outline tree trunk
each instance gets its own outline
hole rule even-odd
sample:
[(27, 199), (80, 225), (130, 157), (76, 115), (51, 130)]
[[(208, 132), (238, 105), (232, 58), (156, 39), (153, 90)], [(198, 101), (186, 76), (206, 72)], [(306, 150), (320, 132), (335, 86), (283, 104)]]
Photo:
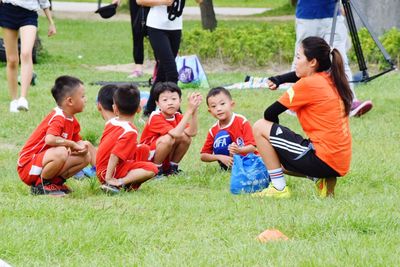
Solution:
[(200, 5), (201, 17), (202, 25), (203, 29), (212, 31), (216, 29), (217, 25), (217, 22), (213, 6), (213, 4), (212, 0), (204, 0), (198, 5)]

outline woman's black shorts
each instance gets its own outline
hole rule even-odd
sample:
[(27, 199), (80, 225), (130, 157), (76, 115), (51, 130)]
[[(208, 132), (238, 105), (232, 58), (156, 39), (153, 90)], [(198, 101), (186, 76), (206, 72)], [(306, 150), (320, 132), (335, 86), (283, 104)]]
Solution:
[(4, 28), (15, 30), (20, 30), (18, 29), (24, 26), (31, 25), (38, 27), (38, 15), (36, 11), (32, 11), (24, 8), (7, 3), (0, 3), (0, 26)]

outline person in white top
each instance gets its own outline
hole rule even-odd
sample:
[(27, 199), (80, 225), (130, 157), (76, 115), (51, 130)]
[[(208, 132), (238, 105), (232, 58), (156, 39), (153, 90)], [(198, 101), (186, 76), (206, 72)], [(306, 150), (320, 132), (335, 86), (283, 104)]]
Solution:
[[(32, 79), (33, 70), (32, 51), (36, 37), (38, 21), (38, 16), (37, 11), (42, 8), (49, 22), (48, 33), (49, 37), (56, 34), (56, 28), (49, 8), (51, 3), (47, 0), (0, 0), (0, 25), (3, 29), (3, 34), (7, 63), (7, 80), (11, 99), (10, 106), (10, 112), (18, 112), (21, 110), (28, 111), (27, 93)], [(21, 91), (19, 99), (18, 97), (18, 75), (19, 57), (21, 60)], [(20, 56), (18, 49), (18, 36), (21, 40)]]
[(150, 7), (146, 23), (150, 43), (154, 52), (157, 63), (157, 71), (156, 78), (153, 84), (148, 102), (144, 111), (144, 115), (148, 116), (156, 107), (154, 96), (153, 98), (154, 85), (160, 82), (172, 82), (177, 83), (178, 79), (178, 73), (175, 61), (180, 46), (182, 31), (182, 15), (181, 17), (185, 2), (184, 0), (136, 0), (139, 5)]

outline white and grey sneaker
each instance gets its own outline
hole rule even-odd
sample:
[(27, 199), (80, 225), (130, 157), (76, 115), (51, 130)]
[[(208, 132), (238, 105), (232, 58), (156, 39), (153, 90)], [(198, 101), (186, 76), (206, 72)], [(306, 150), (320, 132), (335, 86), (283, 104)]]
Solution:
[(18, 99), (18, 103), (17, 108), (19, 111), (27, 111), (29, 110), (28, 106), (28, 102), (26, 98), (25, 97), (21, 97)]
[(16, 98), (14, 101), (13, 99), (10, 103), (9, 111), (13, 113), (17, 113), (19, 112), (18, 107), (18, 101)]

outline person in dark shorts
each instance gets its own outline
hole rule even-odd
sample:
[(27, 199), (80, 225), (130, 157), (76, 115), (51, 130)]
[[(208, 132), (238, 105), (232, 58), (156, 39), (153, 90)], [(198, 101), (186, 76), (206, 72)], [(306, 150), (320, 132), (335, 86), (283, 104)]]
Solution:
[[(256, 195), (269, 197), (284, 198), (290, 197), (290, 192), (284, 177), (283, 172), (293, 175), (313, 177), (315, 181), (318, 192), (321, 197), (333, 196), (337, 177), (345, 175), (349, 170), (351, 158), (351, 135), (349, 127), (349, 117), (353, 96), (345, 74), (341, 54), (336, 48), (331, 48), (321, 37), (309, 37), (303, 40), (296, 56), (296, 76), (301, 78), (275, 102), (264, 111), (264, 118), (255, 123), (253, 131), (257, 147), (270, 174), (271, 182), (269, 187)], [(308, 140), (279, 124), (278, 115), (288, 109), (295, 112)], [(276, 89), (277, 85), (270, 81), (269, 85), (271, 89)]]
[[(42, 8), (49, 22), (48, 35), (49, 37), (56, 34), (56, 28), (49, 8), (51, 3), (47, 0), (2, 0), (0, 3), (0, 25), (3, 29), (3, 34), (7, 63), (7, 79), (11, 100), (9, 110), (11, 112), (27, 111), (29, 108), (27, 98), (28, 90), (31, 83), (33, 72), (32, 50), (35, 42), (38, 24), (38, 16), (37, 11)], [(20, 97), (18, 97), (18, 75), (19, 57), (21, 60), (21, 90)], [(21, 41), (21, 50), (19, 56), (18, 45), (18, 37)]]

